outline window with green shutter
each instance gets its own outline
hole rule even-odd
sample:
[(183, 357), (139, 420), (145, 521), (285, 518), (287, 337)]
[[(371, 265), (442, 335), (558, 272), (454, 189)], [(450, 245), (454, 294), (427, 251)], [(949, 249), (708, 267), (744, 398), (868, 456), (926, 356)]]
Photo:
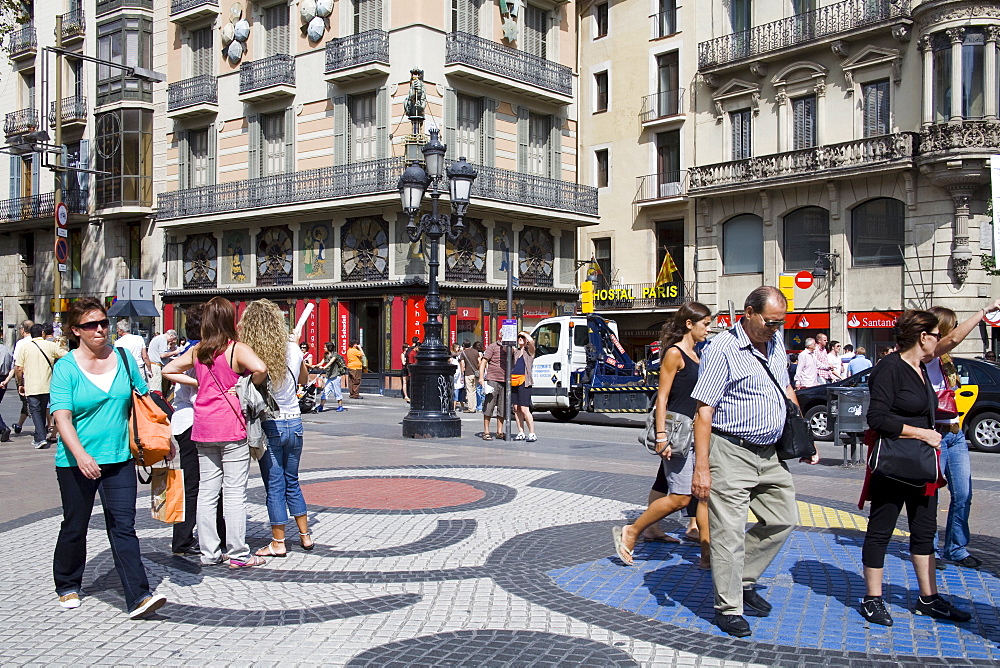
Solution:
[(889, 83), (887, 79), (864, 84), (862, 86), (863, 120), (863, 134), (865, 138), (883, 135), (890, 133), (890, 96)]
[(733, 160), (740, 160), (748, 158), (752, 156), (751, 109), (736, 110), (729, 114), (731, 127), (732, 157)]
[(264, 10), (262, 23), (266, 34), (265, 43), (265, 57), (270, 56), (289, 53), (289, 6), (283, 2), (279, 4), (269, 7)]
[(793, 150), (798, 150), (815, 147), (817, 143), (817, 137), (816, 96), (811, 96), (792, 99), (793, 123)]

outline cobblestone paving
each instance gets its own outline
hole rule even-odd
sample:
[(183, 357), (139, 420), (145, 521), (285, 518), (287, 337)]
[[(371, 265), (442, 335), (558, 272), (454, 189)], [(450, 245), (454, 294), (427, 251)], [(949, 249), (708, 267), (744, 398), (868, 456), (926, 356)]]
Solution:
[[(612, 555), (610, 528), (637, 514), (650, 481), (641, 476), (501, 467), (416, 466), (308, 471), (302, 474), (317, 548), (305, 553), (290, 539), (288, 559), (272, 559), (265, 567), (236, 571), (170, 555), (169, 528), (148, 519), (148, 495), (141, 496), (138, 531), (150, 580), (170, 601), (151, 621), (128, 622), (99, 512), (93, 516), (82, 607), (71, 612), (60, 609), (51, 587), (51, 540), (33, 559), (6, 559), (0, 568), (0, 665), (54, 663), (183, 665), (188, 664), (479, 665), (834, 665), (991, 663), (999, 659), (1000, 626), (994, 606), (1000, 595), (994, 556), (987, 571), (946, 570), (941, 586), (960, 603), (975, 602), (975, 623), (959, 627), (909, 615), (914, 583), (895, 540), (887, 566), (890, 600), (897, 627), (867, 630), (854, 608), (859, 592), (860, 513), (846, 505), (800, 497), (806, 527), (798, 530), (761, 581), (777, 610), (768, 620), (751, 620), (756, 635), (745, 641), (721, 636), (709, 623), (712, 592), (707, 576), (693, 567), (694, 547), (642, 544), (635, 568), (623, 568)], [(5, 545), (38, 545), (37, 536), (55, 536), (60, 519), (51, 511), (0, 526)], [(248, 532), (253, 547), (265, 545), (270, 533), (259, 480), (251, 480)]]

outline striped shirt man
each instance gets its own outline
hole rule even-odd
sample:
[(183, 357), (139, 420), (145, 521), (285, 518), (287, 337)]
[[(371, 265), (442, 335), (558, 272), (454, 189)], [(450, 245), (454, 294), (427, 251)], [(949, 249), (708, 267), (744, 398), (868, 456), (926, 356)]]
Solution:
[(768, 354), (766, 358), (751, 342), (742, 326), (738, 326), (715, 337), (704, 351), (697, 383), (692, 393), (692, 398), (714, 408), (712, 428), (743, 439), (757, 445), (771, 445), (779, 440), (784, 429), (786, 410), (784, 395), (767, 374), (761, 362), (766, 361), (773, 375), (783, 389), (789, 385), (785, 353), (779, 332), (775, 332), (767, 346)]

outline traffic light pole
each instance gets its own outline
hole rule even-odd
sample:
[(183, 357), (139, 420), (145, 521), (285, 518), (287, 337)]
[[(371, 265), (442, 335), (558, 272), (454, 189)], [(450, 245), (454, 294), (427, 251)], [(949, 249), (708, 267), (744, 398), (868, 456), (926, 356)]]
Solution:
[[(56, 246), (59, 242), (59, 234), (61, 227), (58, 220), (58, 214), (63, 201), (64, 172), (64, 152), (62, 148), (62, 80), (63, 72), (62, 37), (63, 15), (56, 15), (55, 38), (56, 49), (55, 68), (54, 135), (54, 145), (59, 148), (56, 168), (54, 172), (53, 215), (54, 234), (53, 249), (53, 300), (52, 307), (54, 323), (61, 323), (62, 299), (62, 276)], [(42, 116), (43, 120), (45, 116), (43, 107)]]

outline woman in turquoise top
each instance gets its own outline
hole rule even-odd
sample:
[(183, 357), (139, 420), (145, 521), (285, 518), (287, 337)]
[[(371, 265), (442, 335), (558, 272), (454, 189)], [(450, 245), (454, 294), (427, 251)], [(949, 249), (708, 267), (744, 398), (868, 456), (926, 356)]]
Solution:
[(70, 609), (79, 607), (87, 550), (87, 532), (96, 494), (100, 495), (116, 570), (122, 582), (129, 617), (133, 619), (149, 616), (166, 602), (165, 596), (152, 594), (141, 559), (135, 527), (137, 480), (129, 445), (128, 420), (132, 385), (145, 394), (146, 383), (133, 362), (115, 354), (108, 339), (110, 321), (99, 300), (84, 297), (73, 304), (67, 316), (67, 335), (78, 347), (55, 364), (50, 389), (50, 405), (59, 435), (56, 457), (56, 472), (63, 508), (63, 518), (53, 557), (53, 569), (56, 591), (62, 607)]

